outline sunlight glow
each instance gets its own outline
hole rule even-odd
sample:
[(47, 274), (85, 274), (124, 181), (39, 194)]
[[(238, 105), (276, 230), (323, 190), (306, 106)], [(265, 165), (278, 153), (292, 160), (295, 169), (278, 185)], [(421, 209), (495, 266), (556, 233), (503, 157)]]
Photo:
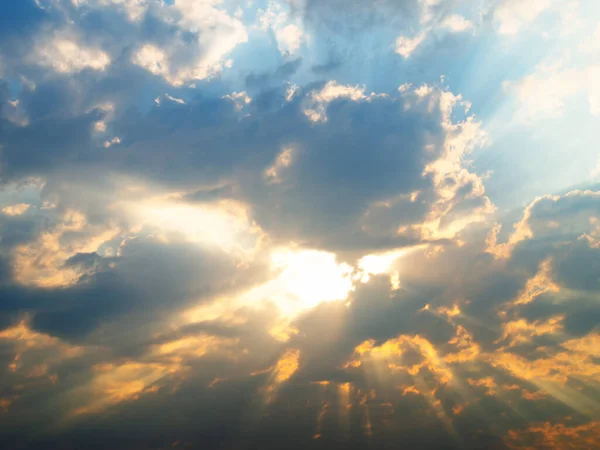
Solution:
[(415, 247), (396, 249), (388, 252), (376, 254), (371, 254), (363, 256), (358, 262), (358, 266), (359, 270), (354, 279), (360, 279), (361, 282), (365, 283), (369, 281), (371, 275), (391, 274), (391, 284), (394, 289), (400, 288), (400, 277), (397, 271), (392, 271), (394, 264), (398, 259), (423, 246), (415, 246)]
[(346, 299), (353, 287), (351, 276), (353, 268), (345, 263), (337, 264), (335, 254), (314, 250), (278, 250), (272, 254), (272, 268), (280, 274), (271, 281), (254, 289), (245, 295), (248, 300), (271, 301), (277, 305), (284, 316), (292, 317), (303, 311), (310, 309), (323, 302), (328, 302)]
[(230, 201), (222, 201), (211, 204), (193, 204), (171, 201), (149, 201), (138, 206), (130, 205), (135, 217), (141, 219), (144, 224), (153, 227), (157, 227), (172, 232), (180, 233), (188, 240), (205, 245), (212, 245), (220, 247), (227, 252), (238, 251), (243, 253), (250, 252), (257, 247), (260, 234), (260, 229), (251, 222), (247, 216), (244, 205), (238, 202)]

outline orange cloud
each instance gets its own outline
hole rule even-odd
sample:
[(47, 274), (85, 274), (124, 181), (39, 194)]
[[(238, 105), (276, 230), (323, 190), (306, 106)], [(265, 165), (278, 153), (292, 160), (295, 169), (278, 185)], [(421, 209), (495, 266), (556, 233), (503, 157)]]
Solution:
[[(405, 371), (411, 375), (417, 375), (424, 368), (428, 369), (431, 373), (435, 374), (440, 382), (444, 384), (449, 382), (452, 378), (452, 374), (445, 362), (439, 355), (432, 343), (418, 335), (412, 336), (404, 335), (400, 335), (395, 338), (387, 340), (383, 344), (376, 346), (373, 340), (366, 341), (357, 346), (354, 353), (358, 357), (346, 363), (345, 368), (361, 366), (360, 360), (367, 358), (376, 361), (385, 361), (388, 368), (395, 370), (401, 370)], [(409, 366), (393, 363), (394, 359), (400, 361), (404, 352), (409, 349), (414, 350), (421, 354), (423, 358), (422, 362)]]
[(165, 357), (171, 361), (181, 362), (187, 359), (199, 358), (209, 353), (217, 353), (232, 358), (244, 351), (238, 351), (237, 347), (239, 343), (239, 339), (223, 338), (206, 334), (200, 334), (193, 336), (187, 336), (180, 339), (167, 342), (154, 347), (152, 353), (158, 356)]
[(552, 263), (551, 259), (546, 259), (540, 264), (539, 269), (535, 276), (528, 280), (525, 287), (513, 304), (518, 305), (522, 305), (531, 303), (539, 296), (548, 292), (555, 293), (560, 291), (559, 286), (551, 280), (550, 272)]
[(508, 447), (515, 450), (543, 449), (564, 450), (600, 448), (600, 422), (594, 421), (586, 424), (570, 426), (562, 423), (552, 424), (548, 422), (540, 424), (536, 424), (522, 430), (510, 430), (504, 441)]
[(81, 398), (85, 405), (75, 409), (71, 415), (78, 415), (98, 413), (112, 406), (125, 401), (137, 400), (141, 395), (156, 392), (160, 387), (154, 384), (170, 375), (180, 372), (182, 368), (176, 364), (149, 363), (129, 361), (121, 364), (106, 363), (93, 366), (94, 377), (89, 384), (74, 391), (73, 395)]
[(531, 342), (532, 338), (536, 336), (540, 336), (548, 334), (556, 334), (563, 331), (563, 327), (562, 322), (566, 316), (558, 315), (543, 321), (528, 322), (524, 319), (521, 319), (503, 324), (503, 336), (495, 342), (497, 343), (509, 340), (508, 346), (510, 347)]
[(97, 251), (101, 245), (117, 236), (120, 232), (120, 228), (102, 225), (90, 225), (83, 213), (76, 211), (68, 211), (61, 217), (61, 222), (54, 226), (51, 230), (41, 233), (36, 241), (17, 246), (13, 253), (14, 276), (16, 281), (21, 284), (42, 287), (49, 287), (68, 286), (73, 284), (81, 277), (80, 269), (72, 267), (65, 267), (65, 261), (78, 253), (88, 253)]
[(281, 385), (288, 381), (298, 369), (299, 365), (300, 352), (296, 349), (288, 349), (280, 358), (272, 369), (272, 373), (268, 384), (264, 389), (266, 402), (269, 403), (274, 400), (275, 396)]
[(478, 358), (481, 352), (479, 345), (475, 343), (469, 332), (463, 327), (459, 325), (457, 329), (456, 337), (448, 342), (461, 350), (458, 352), (449, 354), (444, 357), (444, 361), (448, 363), (463, 363), (475, 360)]
[(468, 382), (471, 386), (482, 387), (486, 389), (486, 394), (491, 396), (496, 395), (496, 391), (497, 385), (493, 377), (485, 377), (477, 380), (473, 379), (468, 379)]
[(47, 377), (50, 382), (56, 382), (56, 376), (49, 373), (54, 365), (69, 359), (80, 357), (93, 348), (71, 345), (57, 338), (31, 329), (27, 318), (12, 326), (0, 331), (0, 340), (11, 345), (14, 356), (12, 361), (9, 365), (9, 371), (16, 373), (22, 373), (25, 378), (36, 378)]

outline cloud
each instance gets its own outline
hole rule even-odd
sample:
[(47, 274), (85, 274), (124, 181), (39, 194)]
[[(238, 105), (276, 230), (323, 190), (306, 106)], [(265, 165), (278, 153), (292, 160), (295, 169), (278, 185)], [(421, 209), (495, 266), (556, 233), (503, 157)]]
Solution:
[(593, 205), (598, 201), (598, 192), (590, 190), (582, 191), (577, 190), (569, 192), (562, 196), (547, 195), (537, 198), (524, 209), (521, 220), (515, 223), (506, 243), (497, 243), (497, 238), (500, 228), (497, 224), (488, 236), (488, 251), (497, 256), (510, 256), (512, 249), (521, 242), (531, 239), (540, 239), (558, 237), (565, 231), (561, 223), (566, 219), (560, 214), (568, 211), (577, 212), (568, 219), (571, 226), (568, 238), (573, 240), (578, 239), (588, 240), (593, 245), (593, 237), (587, 234), (595, 229), (596, 215)]
[(4, 214), (10, 216), (18, 216), (24, 214), (29, 209), (31, 205), (25, 203), (21, 203), (19, 204), (7, 206), (1, 209), (0, 211)]
[(422, 33), (412, 38), (402, 36), (398, 37), (396, 41), (396, 52), (405, 58), (408, 58), (426, 38), (426, 33)]
[(473, 28), (473, 23), (469, 20), (464, 18), (464, 17), (457, 14), (452, 14), (444, 19), (441, 23), (441, 27), (445, 28), (452, 32), (463, 32)]
[(244, 25), (237, 19), (231, 16), (225, 11), (218, 8), (214, 2), (205, 2), (199, 3), (191, 1), (180, 0), (167, 8), (167, 17), (170, 23), (174, 23), (183, 32), (189, 33), (194, 37), (189, 43), (181, 39), (181, 34), (174, 39), (159, 46), (149, 43), (144, 44), (134, 53), (132, 61), (136, 64), (156, 75), (162, 76), (166, 81), (175, 86), (180, 86), (187, 82), (204, 79), (216, 75), (226, 66), (230, 64), (225, 58), (238, 44), (246, 42), (248, 38)]
[[(485, 174), (503, 150), (495, 108), (503, 78), (533, 136), (537, 119), (571, 115), (576, 97), (585, 95), (593, 114), (595, 65), (589, 58), (590, 43), (562, 26), (546, 27), (545, 20), (560, 10), (558, 3), (498, 1), (484, 6), (447, 0), (233, 2), (227, 1), (44, 0), (21, 2), (0, 15), (0, 322), (0, 443), (5, 447), (132, 448), (384, 448), (504, 448), (592, 446), (598, 410), (600, 223), (597, 186), (548, 191), (534, 199), (508, 200)], [(543, 38), (532, 41), (525, 65), (520, 45), (507, 45), (507, 37), (535, 28), (547, 32), (548, 45), (568, 41), (577, 52), (560, 59), (542, 56)], [(453, 59), (461, 51), (488, 55), (484, 61)], [(530, 136), (518, 144), (530, 149)]]
[(298, 26), (294, 24), (289, 24), (283, 28), (276, 31), (276, 38), (278, 42), (278, 46), (281, 53), (285, 55), (294, 55), (298, 50), (302, 44), (303, 36), (302, 30)]
[(57, 36), (49, 42), (42, 44), (36, 51), (34, 58), (40, 64), (48, 66), (60, 73), (72, 73), (79, 72), (85, 69), (100, 70), (104, 70), (110, 63), (110, 57), (100, 49), (90, 49), (82, 47), (75, 41)]
[(599, 72), (600, 67), (593, 65), (582, 68), (566, 68), (559, 65), (550, 66), (542, 65), (533, 73), (514, 83), (508, 82), (503, 86), (510, 92), (514, 92), (521, 105), (518, 117), (522, 120), (529, 121), (564, 115), (566, 104), (569, 99), (582, 92), (587, 94), (590, 114), (596, 115), (600, 113), (598, 95), (593, 81)]
[(340, 85), (334, 81), (330, 81), (324, 86), (320, 92), (313, 92), (311, 95), (311, 105), (304, 112), (309, 119), (314, 122), (322, 121), (326, 121), (327, 117), (325, 116), (327, 104), (335, 100), (344, 98), (356, 101), (367, 98), (364, 95), (364, 89), (357, 86), (348, 86)]
[(554, 423), (546, 422), (533, 425), (525, 429), (512, 431), (506, 441), (509, 448), (516, 449), (520, 449), (530, 445), (530, 442), (537, 446), (541, 445), (548, 446), (559, 449), (575, 445), (580, 446), (594, 446), (600, 444), (600, 442), (597, 431), (597, 422), (591, 422), (586, 424)]
[[(66, 192), (66, 180), (57, 173), (64, 169), (64, 158), (68, 158), (81, 174), (101, 165), (110, 175), (103, 179), (103, 195), (92, 186), (85, 188), (91, 198), (97, 198), (97, 207), (107, 208), (119, 189), (118, 173), (126, 172), (129, 178), (149, 178), (149, 184), (171, 184), (184, 191), (193, 190), (196, 179), (201, 173), (207, 183), (232, 185), (235, 199), (250, 205), (248, 215), (275, 238), (307, 240), (309, 245), (331, 249), (339, 245), (332, 241), (352, 235), (357, 245), (378, 246), (377, 241), (396, 242), (395, 247), (424, 239), (452, 237), (467, 224), (478, 221), (491, 209), (479, 177), (463, 165), (462, 158), (475, 148), (486, 144), (485, 134), (473, 116), (462, 122), (452, 122), (450, 112), (467, 104), (458, 96), (429, 87), (425, 93), (421, 88), (392, 97), (387, 94), (366, 94), (362, 87), (342, 85), (332, 81), (318, 87), (298, 91), (289, 102), (279, 90), (280, 106), (266, 111), (259, 96), (243, 106), (249, 115), (240, 119), (237, 104), (226, 97), (185, 102), (163, 102), (135, 120), (127, 119), (111, 125), (112, 137), (95, 142), (96, 124), (101, 113), (95, 111), (73, 119), (32, 120), (28, 130), (14, 129), (4, 142), (5, 174), (15, 176), (53, 175), (45, 188), (46, 196), (55, 191), (85, 213), (84, 205)], [(416, 215), (406, 217), (403, 231), (393, 230), (383, 222), (377, 225), (372, 220), (393, 220), (401, 205), (413, 209)], [(376, 150), (368, 155), (363, 150), (368, 141), (367, 130), (382, 144), (368, 144)], [(337, 192), (338, 197), (314, 197), (316, 188)], [(72, 127), (76, 122), (78, 130), (76, 135), (59, 132), (59, 127)], [(220, 147), (220, 152), (195, 152), (199, 141), (206, 149)], [(107, 140), (118, 152), (98, 152), (93, 148), (106, 147)], [(88, 178), (72, 182), (81, 189), (91, 184)], [(347, 232), (333, 231), (337, 223), (346, 222)], [(428, 223), (424, 228), (415, 222), (428, 215)], [(260, 133), (248, 136), (247, 131), (261, 126)], [(41, 155), (34, 163), (27, 163), (34, 154)], [(275, 207), (288, 209), (286, 213), (275, 213)], [(406, 121), (406, 125), (393, 126), (395, 120)], [(174, 153), (166, 150), (176, 143), (178, 150)], [(170, 169), (162, 169), (162, 161), (168, 161)], [(165, 128), (166, 116), (174, 126)], [(395, 146), (402, 146), (403, 152), (395, 152)], [(386, 235), (377, 235), (377, 229), (386, 231)], [(396, 170), (401, 170), (405, 175), (398, 178)], [(380, 169), (381, 178), (374, 177)]]
[(552, 4), (552, 0), (534, 0), (527, 2), (522, 2), (515, 0), (503, 0), (497, 7), (494, 12), (494, 18), (498, 25), (498, 33), (508, 35), (514, 35), (535, 21), (541, 13), (550, 8)]
[(274, 34), (278, 49), (282, 56), (293, 56), (298, 51), (305, 40), (305, 33), (301, 22), (293, 18), (290, 9), (290, 5), (284, 2), (282, 3), (270, 0), (266, 10), (259, 9), (257, 13), (257, 20), (263, 30), (271, 30)]

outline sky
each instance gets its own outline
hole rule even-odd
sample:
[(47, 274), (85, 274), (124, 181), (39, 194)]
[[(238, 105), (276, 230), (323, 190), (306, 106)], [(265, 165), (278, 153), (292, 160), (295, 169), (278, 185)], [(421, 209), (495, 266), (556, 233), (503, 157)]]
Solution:
[(600, 449), (600, 95), (600, 3), (589, 0), (0, 0), (0, 448), (12, 450), (319, 449)]

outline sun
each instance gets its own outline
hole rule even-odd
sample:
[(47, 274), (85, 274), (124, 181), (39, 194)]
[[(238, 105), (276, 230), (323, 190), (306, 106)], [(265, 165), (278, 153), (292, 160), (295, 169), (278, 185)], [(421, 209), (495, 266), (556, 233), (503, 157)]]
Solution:
[(354, 269), (348, 264), (337, 262), (335, 254), (323, 251), (313, 250), (301, 250), (279, 249), (273, 252), (271, 256), (271, 269), (277, 274), (275, 278), (265, 284), (254, 289), (247, 294), (248, 299), (264, 300), (274, 303), (285, 316), (292, 317), (321, 303), (342, 300), (346, 299), (354, 287), (352, 276)]

